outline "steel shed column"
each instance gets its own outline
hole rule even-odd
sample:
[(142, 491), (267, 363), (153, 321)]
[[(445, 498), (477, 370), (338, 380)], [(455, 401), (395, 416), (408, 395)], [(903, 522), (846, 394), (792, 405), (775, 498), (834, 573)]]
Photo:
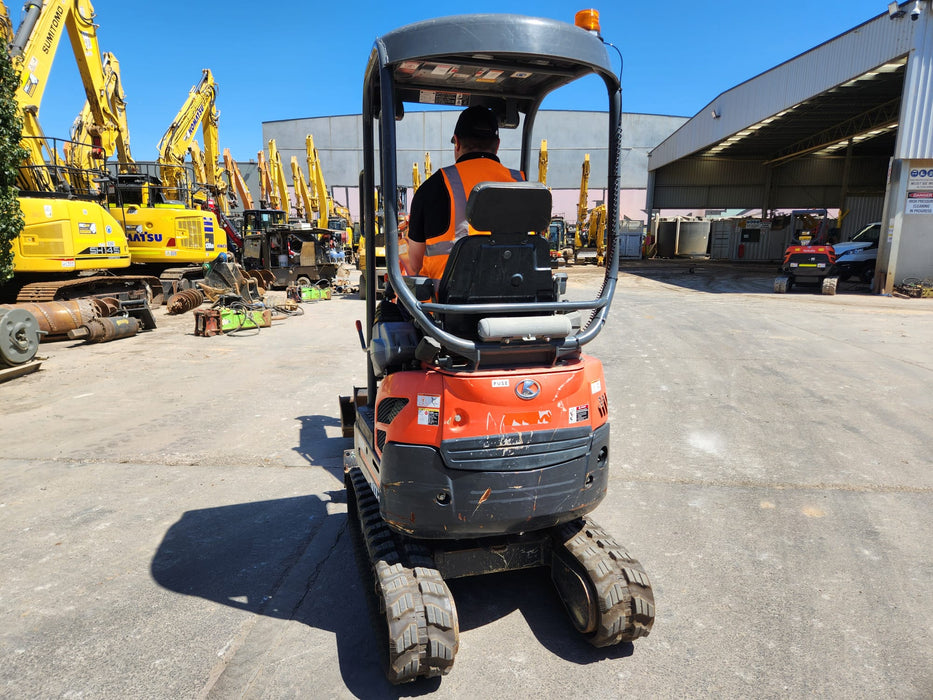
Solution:
[(925, 2), (921, 15), (915, 22), (903, 89), (896, 147), (889, 171), (874, 287), (877, 292), (888, 293), (907, 276), (925, 277), (933, 273), (933, 244), (928, 233), (933, 221), (933, 215), (920, 206), (909, 207), (909, 192), (933, 193), (933, 176), (927, 179), (921, 171), (930, 170), (933, 165), (933, 89), (933, 8)]

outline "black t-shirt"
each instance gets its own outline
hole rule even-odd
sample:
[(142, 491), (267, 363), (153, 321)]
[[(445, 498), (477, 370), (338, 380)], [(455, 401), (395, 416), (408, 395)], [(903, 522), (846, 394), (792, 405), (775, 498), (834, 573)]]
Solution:
[[(450, 224), (450, 196), (442, 172), (438, 170), (422, 183), (413, 196), (410, 208), (408, 238), (413, 241), (424, 242), (428, 239), (441, 235), (447, 230)], [(498, 157), (491, 153), (475, 152), (463, 155), (457, 162), (478, 158), (487, 158), (499, 162)]]

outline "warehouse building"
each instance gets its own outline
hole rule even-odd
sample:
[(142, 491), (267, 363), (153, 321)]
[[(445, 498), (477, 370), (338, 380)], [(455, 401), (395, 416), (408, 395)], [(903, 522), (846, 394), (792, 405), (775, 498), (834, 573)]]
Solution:
[[(650, 153), (648, 169), (648, 209), (662, 216), (668, 209), (756, 208), (785, 220), (787, 213), (799, 209), (839, 209), (842, 240), (869, 222), (882, 222), (874, 289), (887, 292), (906, 278), (933, 278), (933, 10), (929, 1), (890, 5), (889, 11), (719, 95)], [(764, 226), (751, 242), (734, 235), (728, 245), (730, 256), (755, 254), (755, 250), (783, 250), (794, 232)]]
[[(607, 115), (603, 112), (553, 110), (540, 112), (535, 123), (535, 144), (546, 139), (548, 157), (547, 184), (551, 187), (554, 201), (553, 212), (575, 221), (584, 156), (589, 153), (592, 176), (588, 183), (590, 207), (606, 199), (606, 150)], [(362, 164), (362, 124), (360, 114), (263, 122), (263, 144), (274, 138), (285, 167), (287, 180), (291, 182), (290, 160), (294, 155), (304, 167), (306, 155), (306, 135), (311, 134), (323, 166), (325, 179), (336, 200), (348, 206), (356, 218), (358, 210), (358, 182)], [(623, 114), (622, 216), (634, 222), (647, 220), (645, 214), (648, 153), (684, 123), (685, 117), (636, 114)], [(458, 109), (438, 111), (409, 112), (398, 125), (398, 182), (410, 188), (413, 183), (413, 165), (418, 163), (420, 176), (424, 176), (425, 153), (429, 154), (433, 170), (453, 163), (453, 147), (450, 141), (459, 113)], [(501, 129), (499, 156), (505, 164), (517, 168), (521, 143), (521, 129)], [(258, 186), (254, 166), (247, 165), (245, 174), (251, 189)], [(525, 174), (530, 179), (538, 179), (536, 171)], [(537, 151), (532, 160), (539, 160)]]

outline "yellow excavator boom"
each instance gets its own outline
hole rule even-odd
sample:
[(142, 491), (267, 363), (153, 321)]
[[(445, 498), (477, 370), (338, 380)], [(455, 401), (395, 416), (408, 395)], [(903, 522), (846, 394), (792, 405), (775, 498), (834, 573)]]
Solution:
[(538, 182), (545, 185), (547, 184), (548, 164), (548, 158), (547, 143), (546, 139), (542, 139), (539, 153), (538, 166)]
[(221, 197), (226, 186), (220, 175), (223, 171), (219, 166), (219, 157), (217, 128), (219, 113), (216, 108), (217, 87), (210, 69), (203, 69), (201, 81), (190, 89), (189, 94), (173, 121), (161, 139), (158, 148), (161, 177), (169, 194), (176, 193), (184, 187), (185, 157), (200, 125), (205, 144), (204, 155), (206, 164), (204, 184), (208, 185), (214, 197)]
[(280, 208), (289, 216), (291, 209), (291, 204), (284, 172), (284, 167), (274, 139), (270, 139), (268, 143), (269, 153), (269, 166), (273, 188), (276, 192), (280, 206), (272, 205), (276, 208)]
[(292, 156), (290, 162), (293, 178), (293, 185), (295, 190), (297, 203), (296, 208), (299, 219), (304, 219), (311, 224), (313, 217), (313, 203), (306, 179), (296, 156)]
[(130, 150), (129, 130), (126, 115), (126, 97), (122, 85), (119, 62), (113, 54), (108, 52), (102, 55), (102, 75), (104, 83), (104, 93), (98, 99), (104, 103), (98, 109), (105, 119), (103, 125), (97, 121), (91, 99), (87, 99), (81, 112), (74, 121), (71, 132), (72, 143), (66, 151), (66, 157), (70, 165), (81, 168), (97, 167), (100, 156), (98, 149), (102, 149), (108, 156), (116, 155), (122, 173), (130, 170), (133, 159)]
[(243, 209), (253, 209), (253, 200), (244, 178), (235, 160), (233, 159), (229, 149), (225, 148), (223, 154), (225, 169), (233, 191), (239, 198), (242, 205)]
[(575, 242), (577, 248), (588, 246), (588, 235), (585, 239), (583, 233), (587, 218), (588, 208), (588, 185), (590, 170), (590, 156), (586, 152), (582, 166), (581, 181), (577, 211), (577, 218)]
[(268, 164), (265, 157), (264, 151), (260, 150), (257, 154), (258, 171), (260, 183), (260, 204), (261, 208), (281, 209), (277, 193), (274, 190)]
[(309, 133), (306, 137), (306, 155), (309, 166), (310, 185), (312, 190), (312, 195), (317, 205), (316, 212), (318, 219), (317, 225), (321, 228), (328, 228), (330, 218), (333, 213), (333, 203), (327, 189), (323, 173), (323, 168), (319, 158), (318, 152), (314, 145), (313, 136)]

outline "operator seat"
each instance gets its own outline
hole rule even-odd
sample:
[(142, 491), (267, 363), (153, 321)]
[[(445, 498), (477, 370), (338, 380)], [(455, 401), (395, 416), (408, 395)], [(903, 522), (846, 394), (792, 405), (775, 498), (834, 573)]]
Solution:
[[(506, 305), (512, 303), (551, 302), (558, 300), (551, 271), (549, 245), (542, 236), (528, 233), (548, 230), (551, 211), (551, 193), (543, 184), (534, 182), (485, 182), (477, 185), (470, 194), (466, 209), (467, 219), (477, 231), (490, 231), (489, 235), (469, 235), (456, 240), (438, 287), (437, 298), (439, 304), (503, 304), (503, 309), (492, 314), (496, 318), (530, 316), (528, 312), (509, 312)], [(479, 327), (479, 322), (490, 314), (441, 312), (439, 318), (445, 330), (459, 337), (471, 340), (487, 341)]]

